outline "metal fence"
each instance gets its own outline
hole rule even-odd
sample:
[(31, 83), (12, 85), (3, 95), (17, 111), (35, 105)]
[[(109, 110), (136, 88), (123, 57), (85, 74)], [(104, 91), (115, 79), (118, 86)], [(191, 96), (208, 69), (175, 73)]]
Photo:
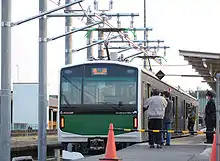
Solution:
[[(38, 130), (12, 130), (11, 133), (11, 137), (28, 136), (37, 136), (38, 134)], [(53, 130), (47, 130), (47, 135), (57, 135), (57, 130), (55, 129)]]

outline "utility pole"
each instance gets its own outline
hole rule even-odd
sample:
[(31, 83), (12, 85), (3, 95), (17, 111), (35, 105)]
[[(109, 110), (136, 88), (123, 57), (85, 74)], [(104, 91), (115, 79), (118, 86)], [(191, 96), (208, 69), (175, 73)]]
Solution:
[[(40, 17), (39, 22), (39, 88), (39, 93), (38, 99), (39, 102), (38, 107), (39, 105), (38, 112), (38, 160), (41, 161), (45, 161), (47, 158), (47, 139), (46, 135), (47, 121), (47, 18), (47, 16)], [(48, 11), (47, 10), (47, 0), (39, 0), (39, 11), (40, 13)]]
[[(65, 37), (65, 64), (71, 64), (72, 62), (72, 55), (71, 51), (73, 47), (72, 36), (72, 34)], [(65, 17), (65, 31), (68, 32), (71, 30), (72, 24), (72, 17)], [(66, 10), (68, 13), (70, 9), (71, 10), (72, 7), (70, 6), (66, 8)], [(65, 4), (68, 4), (72, 1), (70, 0), (65, 0)]]
[[(146, 28), (146, 0), (144, 0), (144, 28)], [(147, 32), (148, 31), (144, 30), (144, 38), (145, 42), (147, 39)], [(143, 63), (145, 70), (146, 68), (146, 59), (145, 57), (144, 60), (144, 65)], [(146, 41), (145, 43), (144, 41), (144, 46), (146, 46)], [(146, 53), (144, 53), (144, 55), (146, 58)], [(149, 58), (148, 61), (150, 61)], [(148, 44), (148, 43), (147, 42), (147, 44)]]
[[(101, 44), (98, 44), (98, 58), (103, 58), (104, 54), (103, 45), (103, 43), (99, 43)], [(105, 39), (104, 38), (104, 32), (102, 31), (98, 31), (98, 38), (101, 40)], [(100, 26), (100, 28), (101, 28), (101, 27)]]
[(1, 17), (1, 101), (0, 108), (1, 106), (0, 113), (1, 114), (0, 121), (0, 128), (1, 126), (0, 133), (0, 146), (1, 144), (0, 153), (0, 157), (2, 161), (9, 161), (11, 158), (11, 0), (1, 0), (1, 6), (2, 10)]
[[(98, 44), (98, 58), (101, 59), (104, 57), (103, 43), (99, 43), (101, 44)], [(101, 30), (99, 30), (98, 33), (98, 38), (99, 40), (103, 40), (104, 38), (104, 32)], [(95, 3), (94, 8), (96, 11), (100, 11), (98, 8), (99, 8), (98, 3), (96, 0), (94, 0), (94, 5)], [(111, 0), (109, 2), (109, 10), (106, 11), (110, 11), (112, 9), (113, 1)], [(104, 23), (102, 26), (100, 24), (99, 27), (100, 29), (104, 27)], [(105, 16), (103, 16), (103, 20), (105, 20)], [(101, 12), (105, 13), (105, 11), (103, 11)]]
[[(93, 32), (92, 31), (88, 31), (87, 34), (88, 34), (87, 37), (87, 45), (90, 45), (92, 42), (93, 36)], [(88, 47), (87, 50), (87, 59), (92, 58), (90, 57), (94, 57), (93, 52), (93, 47)], [(92, 22), (90, 18), (87, 18), (87, 25), (93, 24), (92, 23)]]

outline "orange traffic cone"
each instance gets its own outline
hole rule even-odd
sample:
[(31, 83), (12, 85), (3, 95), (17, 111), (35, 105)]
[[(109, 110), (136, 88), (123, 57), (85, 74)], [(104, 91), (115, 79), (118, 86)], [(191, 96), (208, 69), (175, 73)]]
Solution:
[(216, 161), (216, 134), (214, 134), (214, 137), (212, 146), (212, 150), (210, 156), (210, 161)]
[(101, 159), (98, 160), (105, 161), (118, 161), (122, 160), (118, 158), (116, 152), (116, 148), (114, 134), (114, 130), (112, 122), (109, 126), (108, 136), (107, 143), (106, 147), (105, 158)]

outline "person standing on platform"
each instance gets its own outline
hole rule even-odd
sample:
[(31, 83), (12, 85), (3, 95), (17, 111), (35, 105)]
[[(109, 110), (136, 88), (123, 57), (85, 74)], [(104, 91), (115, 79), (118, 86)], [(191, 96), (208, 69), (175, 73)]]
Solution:
[[(170, 98), (170, 93), (168, 91), (164, 91), (163, 94), (167, 102), (168, 102), (166, 107), (165, 110), (165, 114), (163, 120), (163, 130), (171, 130), (171, 125), (173, 121), (173, 102)], [(169, 146), (170, 146), (171, 134), (167, 132), (166, 135), (166, 144), (164, 145)], [(166, 133), (162, 133), (162, 145), (163, 145), (165, 141), (164, 140), (164, 134)]]
[[(194, 131), (194, 128), (196, 116), (196, 112), (195, 112), (193, 107), (192, 106), (189, 110), (188, 115), (188, 129), (189, 131)], [(191, 132), (192, 137), (194, 134), (195, 133)]]
[[(213, 95), (209, 90), (206, 95), (208, 97), (208, 101), (206, 106), (205, 109), (205, 117), (206, 131), (214, 132), (214, 128), (216, 127), (216, 109), (215, 102), (213, 98)], [(211, 144), (213, 143), (213, 133), (206, 133), (206, 137), (207, 141), (204, 143)]]
[[(148, 110), (148, 126), (149, 130), (162, 130), (163, 118), (164, 118), (165, 108), (167, 106), (167, 102), (165, 98), (164, 97), (159, 95), (160, 94), (158, 90), (154, 89), (152, 93), (153, 94), (152, 97), (149, 98), (145, 100), (144, 105), (144, 109), (147, 110)], [(149, 132), (149, 142), (150, 148), (154, 148), (154, 143), (158, 144), (157, 145), (157, 148), (161, 148), (161, 132), (155, 132), (157, 133), (151, 132)]]

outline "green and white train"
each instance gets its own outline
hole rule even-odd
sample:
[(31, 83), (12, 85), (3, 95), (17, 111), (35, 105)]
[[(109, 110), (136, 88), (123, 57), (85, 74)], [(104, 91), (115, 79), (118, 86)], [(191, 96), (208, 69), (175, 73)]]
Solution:
[[(187, 126), (187, 109), (197, 101), (194, 97), (175, 88), (160, 80), (150, 72), (138, 66), (135, 66), (125, 62), (105, 60), (99, 60), (97, 61), (87, 61), (83, 64), (71, 65), (67, 65), (60, 70), (60, 82), (59, 105), (59, 116), (58, 141), (62, 143), (64, 149), (70, 151), (77, 151), (86, 154), (91, 150), (104, 150), (107, 138), (109, 124), (113, 123), (115, 128), (138, 129), (147, 129), (148, 127), (147, 111), (143, 112), (143, 100), (150, 97), (151, 89), (156, 88), (162, 91), (170, 89), (173, 102), (174, 102), (174, 120), (172, 129), (177, 130), (186, 130)], [(137, 132), (123, 132), (115, 131), (115, 139), (118, 147), (124, 147), (130, 144), (144, 142), (148, 140), (147, 133)]]

